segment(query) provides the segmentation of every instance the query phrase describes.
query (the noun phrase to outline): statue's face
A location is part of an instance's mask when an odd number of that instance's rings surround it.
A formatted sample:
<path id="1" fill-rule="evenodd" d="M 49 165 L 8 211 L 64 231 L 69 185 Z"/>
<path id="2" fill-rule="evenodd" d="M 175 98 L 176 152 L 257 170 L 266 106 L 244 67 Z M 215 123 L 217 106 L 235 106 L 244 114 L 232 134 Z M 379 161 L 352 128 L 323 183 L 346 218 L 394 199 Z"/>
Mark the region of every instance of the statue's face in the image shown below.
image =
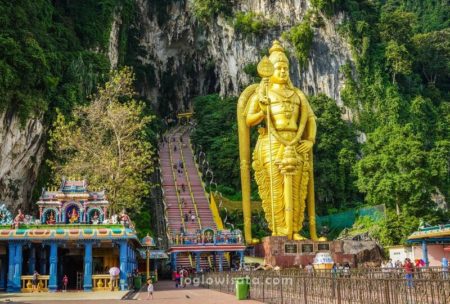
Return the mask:
<path id="1" fill-rule="evenodd" d="M 287 82 L 289 78 L 289 67 L 287 63 L 285 62 L 277 62 L 276 64 L 275 62 L 274 69 L 275 67 L 274 73 L 272 77 L 272 80 L 277 83 L 287 83 Z"/>

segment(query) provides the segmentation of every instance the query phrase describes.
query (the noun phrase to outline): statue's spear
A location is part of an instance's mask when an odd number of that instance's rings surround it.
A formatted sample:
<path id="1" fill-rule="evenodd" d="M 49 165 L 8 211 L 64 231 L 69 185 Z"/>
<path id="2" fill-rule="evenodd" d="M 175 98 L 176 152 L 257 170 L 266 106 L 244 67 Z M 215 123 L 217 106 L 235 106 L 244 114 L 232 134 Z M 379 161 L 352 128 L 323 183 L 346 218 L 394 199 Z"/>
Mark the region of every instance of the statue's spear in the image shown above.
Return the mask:
<path id="1" fill-rule="evenodd" d="M 264 56 L 257 66 L 257 71 L 262 80 L 261 84 L 264 86 L 264 90 L 263 95 L 264 99 L 260 100 L 261 106 L 266 108 L 266 115 L 268 132 L 269 142 L 269 164 L 270 168 L 269 172 L 270 184 L 270 190 L 272 225 L 272 235 L 277 235 L 275 220 L 274 202 L 273 193 L 273 183 L 272 160 L 272 138 L 270 126 L 272 124 L 268 121 L 272 118 L 270 118 L 270 99 L 268 96 L 268 86 L 270 78 L 274 72 L 274 67 L 270 60 L 269 60 L 267 56 Z"/>

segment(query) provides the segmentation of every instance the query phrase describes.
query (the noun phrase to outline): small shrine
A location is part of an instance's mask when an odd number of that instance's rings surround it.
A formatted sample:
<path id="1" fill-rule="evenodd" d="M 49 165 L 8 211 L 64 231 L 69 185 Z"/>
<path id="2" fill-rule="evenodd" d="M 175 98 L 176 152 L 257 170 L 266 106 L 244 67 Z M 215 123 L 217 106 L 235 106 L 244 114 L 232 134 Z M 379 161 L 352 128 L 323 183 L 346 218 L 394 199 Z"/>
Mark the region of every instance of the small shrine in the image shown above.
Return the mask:
<path id="1" fill-rule="evenodd" d="M 128 279 L 138 266 L 138 259 L 142 247 L 130 218 L 124 209 L 120 214 L 112 214 L 109 209 L 110 205 L 104 190 L 89 190 L 87 180 L 63 179 L 58 188 L 43 189 L 37 204 L 39 212 L 35 215 L 26 215 L 20 209 L 14 217 L 4 205 L 0 205 L 0 288 L 9 292 L 29 292 L 33 290 L 33 273 L 38 272 L 38 290 L 54 292 L 62 288 L 62 278 L 67 276 L 69 289 L 86 291 L 117 290 L 127 290 L 129 286 Z"/>
<path id="2" fill-rule="evenodd" d="M 88 191 L 86 180 L 76 181 L 71 181 L 63 179 L 59 189 L 43 189 L 41 196 L 37 204 L 39 207 L 39 216 L 41 224 L 78 224 L 80 223 L 95 224 L 106 222 L 109 204 L 106 198 L 104 190 L 98 191 Z"/>

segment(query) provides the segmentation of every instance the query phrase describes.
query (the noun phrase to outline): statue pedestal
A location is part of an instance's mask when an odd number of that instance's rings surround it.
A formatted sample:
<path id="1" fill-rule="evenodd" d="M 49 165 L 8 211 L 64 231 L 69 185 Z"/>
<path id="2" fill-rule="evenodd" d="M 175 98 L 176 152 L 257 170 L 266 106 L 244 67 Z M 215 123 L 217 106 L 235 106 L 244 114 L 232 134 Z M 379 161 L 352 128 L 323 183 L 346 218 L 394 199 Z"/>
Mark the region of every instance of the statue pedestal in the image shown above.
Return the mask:
<path id="1" fill-rule="evenodd" d="M 353 268 L 358 263 L 366 263 L 372 261 L 363 261 L 359 258 L 362 252 L 371 248 L 377 247 L 374 241 L 328 241 L 322 242 L 307 240 L 300 241 L 288 240 L 287 237 L 279 236 L 270 236 L 262 239 L 262 243 L 255 246 L 255 256 L 265 258 L 266 263 L 272 265 L 273 267 L 278 266 L 282 268 L 297 267 L 301 265 L 305 266 L 309 263 L 313 263 L 315 255 L 319 252 L 329 252 L 334 262 L 342 264 L 348 262 Z M 376 259 L 375 263 L 381 261 L 381 254 Z"/>

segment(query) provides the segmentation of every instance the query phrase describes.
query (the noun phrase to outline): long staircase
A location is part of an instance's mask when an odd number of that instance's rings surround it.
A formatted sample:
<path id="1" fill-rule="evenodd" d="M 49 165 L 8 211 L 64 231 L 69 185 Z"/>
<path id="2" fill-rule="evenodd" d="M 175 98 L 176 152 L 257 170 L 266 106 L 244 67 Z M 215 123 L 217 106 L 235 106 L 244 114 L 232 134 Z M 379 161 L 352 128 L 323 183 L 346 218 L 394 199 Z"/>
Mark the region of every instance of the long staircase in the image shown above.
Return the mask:
<path id="1" fill-rule="evenodd" d="M 173 261 L 172 268 L 194 268 L 198 270 L 217 268 L 220 263 L 219 255 L 224 254 L 222 261 L 222 269 L 229 269 L 230 263 L 230 252 L 242 252 L 245 248 L 241 241 L 237 241 L 236 236 L 229 232 L 224 232 L 222 224 L 215 203 L 212 203 L 214 212 L 211 211 L 210 203 L 204 189 L 200 174 L 196 166 L 190 140 L 188 126 L 177 126 L 169 131 L 164 137 L 163 143 L 160 144 L 159 154 L 162 186 L 168 234 L 170 244 L 168 252 L 176 254 L 176 258 L 170 259 Z M 219 235 L 215 220 L 220 222 L 221 231 Z M 207 234 L 213 231 L 213 236 L 207 240 Z M 198 253 L 201 259 L 197 262 Z M 217 216 L 214 219 L 213 213 Z"/>
<path id="2" fill-rule="evenodd" d="M 195 233 L 200 229 L 211 228 L 216 230 L 216 227 L 202 183 L 196 167 L 190 144 L 190 140 L 187 127 L 178 126 L 165 135 L 167 141 L 160 145 L 159 155 L 160 159 L 163 192 L 167 209 L 169 232 L 172 235 L 177 234 L 183 231 L 186 233 Z M 191 219 L 191 214 L 195 214 L 195 220 Z M 187 214 L 187 221 L 184 220 Z"/>

